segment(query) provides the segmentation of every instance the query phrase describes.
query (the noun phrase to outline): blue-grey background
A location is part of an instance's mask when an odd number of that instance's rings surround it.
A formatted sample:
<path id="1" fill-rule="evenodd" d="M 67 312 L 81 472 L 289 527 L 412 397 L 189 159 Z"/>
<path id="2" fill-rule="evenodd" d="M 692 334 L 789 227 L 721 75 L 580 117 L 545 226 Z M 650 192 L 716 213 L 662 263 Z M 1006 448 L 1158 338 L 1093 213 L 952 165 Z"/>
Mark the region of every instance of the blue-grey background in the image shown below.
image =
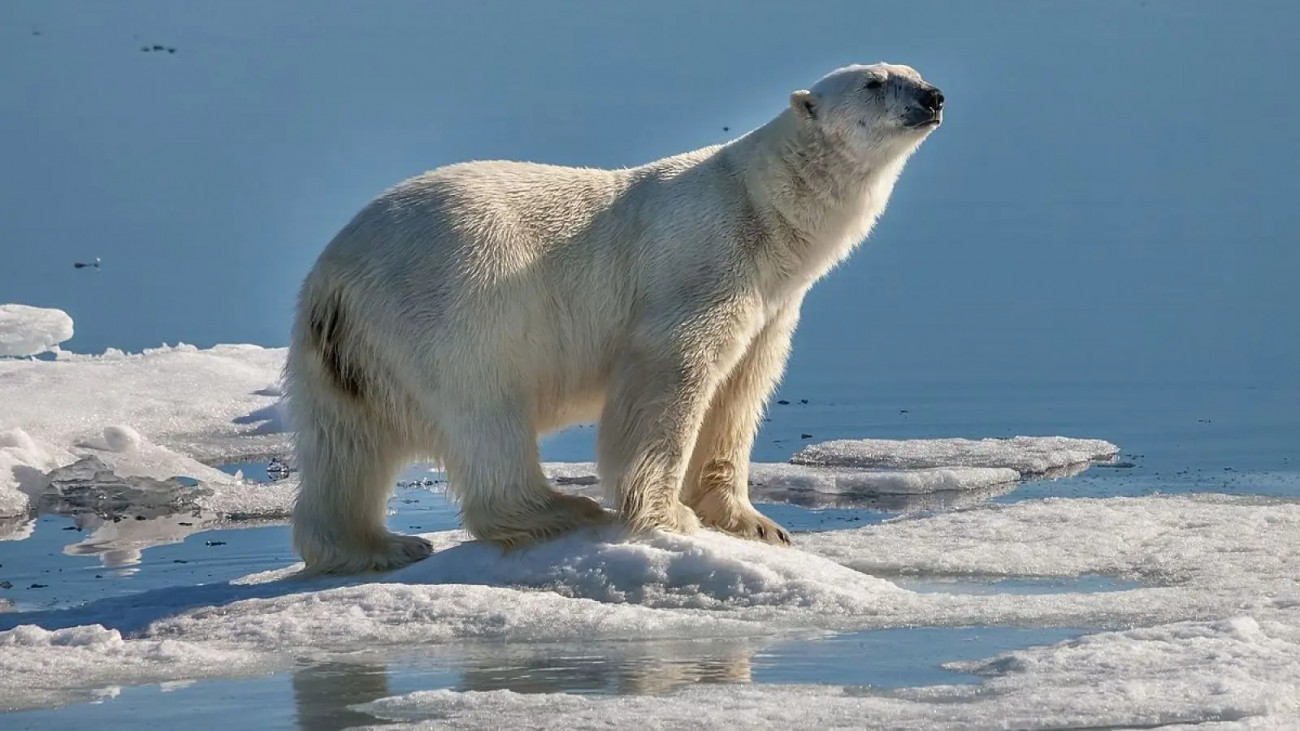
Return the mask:
<path id="1" fill-rule="evenodd" d="M 72 350 L 139 349 L 164 342 L 285 344 L 296 285 L 330 236 L 373 195 L 402 178 L 454 160 L 504 158 L 600 166 L 629 165 L 727 139 L 760 124 L 783 107 L 789 92 L 846 63 L 885 60 L 913 65 L 946 92 L 947 122 L 914 157 L 870 243 L 812 292 L 787 382 L 860 388 L 896 380 L 1294 383 L 1300 368 L 1300 205 L 1300 103 L 1294 79 L 1300 4 L 1165 0 L 1086 2 L 610 2 L 356 3 L 333 0 L 186 2 L 63 2 L 4 0 L 0 17 L 0 300 L 65 308 L 78 324 Z M 73 270 L 72 261 L 102 256 L 103 270 Z"/>

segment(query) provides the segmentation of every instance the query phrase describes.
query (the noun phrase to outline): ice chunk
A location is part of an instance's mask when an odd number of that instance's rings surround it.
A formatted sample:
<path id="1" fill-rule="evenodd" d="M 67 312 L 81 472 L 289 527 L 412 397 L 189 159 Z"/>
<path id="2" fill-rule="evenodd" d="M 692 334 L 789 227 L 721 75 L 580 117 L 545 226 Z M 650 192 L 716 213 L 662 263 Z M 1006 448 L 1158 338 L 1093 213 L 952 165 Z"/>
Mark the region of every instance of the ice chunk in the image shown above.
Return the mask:
<path id="1" fill-rule="evenodd" d="M 223 479 L 212 482 L 202 482 L 181 478 L 156 479 L 148 476 L 122 476 L 94 456 L 88 456 L 71 465 L 50 472 L 48 487 L 42 498 L 42 508 L 48 512 L 64 514 L 91 513 L 109 519 L 128 517 L 138 519 L 185 513 L 229 520 L 269 519 L 287 517 L 292 504 L 296 482 L 288 481 L 266 484 L 237 482 L 220 472 Z"/>
<path id="2" fill-rule="evenodd" d="M 234 482 L 222 484 L 201 483 L 211 489 L 209 493 L 198 498 L 196 502 L 201 511 L 228 520 L 246 521 L 288 518 L 291 512 L 299 481 L 295 478 L 278 480 L 268 484 L 244 482 Z"/>
<path id="3" fill-rule="evenodd" d="M 159 480 L 148 477 L 123 477 L 115 473 L 96 456 L 85 457 L 71 465 L 54 470 L 49 474 L 49 487 L 42 497 L 42 506 L 46 511 L 67 514 L 86 512 L 109 518 L 163 515 L 196 510 L 198 497 L 212 493 L 210 489 L 186 484 L 174 479 Z"/>
<path id="4" fill-rule="evenodd" d="M 1002 467 L 944 467 L 908 470 L 867 470 L 837 467 L 822 468 L 780 463 L 754 463 L 750 469 L 751 498 L 758 500 L 769 495 L 784 495 L 801 492 L 815 492 L 848 496 L 870 496 L 916 494 L 984 489 L 1017 481 L 1021 476 L 1016 470 Z"/>
<path id="5" fill-rule="evenodd" d="M 593 486 L 599 483 L 598 473 L 594 462 L 548 462 L 541 465 L 547 477 L 562 486 Z"/>
<path id="6" fill-rule="evenodd" d="M 1038 437 L 1019 436 L 1011 438 L 991 438 L 976 440 L 958 438 L 914 440 L 835 440 L 807 446 L 795 454 L 790 461 L 795 464 L 812 466 L 901 469 L 916 469 L 954 467 L 1008 468 L 1026 475 L 1045 474 L 1053 470 L 1112 457 L 1120 452 L 1118 446 L 1102 440 L 1059 437 Z"/>
<path id="7" fill-rule="evenodd" d="M 249 675 L 285 667 L 288 659 L 245 648 L 236 651 L 172 640 L 142 639 L 124 639 L 118 631 L 95 625 L 48 631 L 30 624 L 0 633 L 0 705 L 0 709 L 15 710 L 53 705 L 94 697 L 97 689 L 113 685 L 155 682 L 179 677 L 201 678 Z"/>
<path id="8" fill-rule="evenodd" d="M 70 339 L 74 334 L 73 320 L 65 311 L 52 308 L 42 308 L 16 304 L 0 304 L 0 356 L 31 356 L 58 349 L 58 344 Z"/>

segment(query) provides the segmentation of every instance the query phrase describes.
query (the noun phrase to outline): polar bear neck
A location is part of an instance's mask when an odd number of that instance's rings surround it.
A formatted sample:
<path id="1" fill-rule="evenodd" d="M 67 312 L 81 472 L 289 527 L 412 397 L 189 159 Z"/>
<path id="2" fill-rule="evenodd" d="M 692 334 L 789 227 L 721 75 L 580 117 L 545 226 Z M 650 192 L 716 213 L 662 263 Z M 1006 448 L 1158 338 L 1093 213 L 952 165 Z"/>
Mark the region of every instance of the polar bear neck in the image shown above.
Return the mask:
<path id="1" fill-rule="evenodd" d="M 736 167 L 758 215 L 766 221 L 771 245 L 780 250 L 770 252 L 787 263 L 786 268 L 808 269 L 815 279 L 848 255 L 866 236 L 884 211 L 897 178 L 916 145 L 884 152 L 876 159 L 851 159 L 843 148 L 801 127 L 788 109 L 767 124 L 725 145 L 722 153 Z"/>

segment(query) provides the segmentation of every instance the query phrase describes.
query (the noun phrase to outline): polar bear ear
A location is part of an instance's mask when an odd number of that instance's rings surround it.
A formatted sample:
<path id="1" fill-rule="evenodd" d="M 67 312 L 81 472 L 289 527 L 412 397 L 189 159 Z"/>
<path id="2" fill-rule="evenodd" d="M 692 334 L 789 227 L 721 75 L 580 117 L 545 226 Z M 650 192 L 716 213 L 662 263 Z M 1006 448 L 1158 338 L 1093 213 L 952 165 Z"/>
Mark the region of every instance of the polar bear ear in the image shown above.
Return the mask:
<path id="1" fill-rule="evenodd" d="M 812 120 L 817 118 L 819 99 L 813 92 L 806 90 L 800 90 L 792 93 L 790 97 L 790 105 L 797 117 L 803 120 Z"/>

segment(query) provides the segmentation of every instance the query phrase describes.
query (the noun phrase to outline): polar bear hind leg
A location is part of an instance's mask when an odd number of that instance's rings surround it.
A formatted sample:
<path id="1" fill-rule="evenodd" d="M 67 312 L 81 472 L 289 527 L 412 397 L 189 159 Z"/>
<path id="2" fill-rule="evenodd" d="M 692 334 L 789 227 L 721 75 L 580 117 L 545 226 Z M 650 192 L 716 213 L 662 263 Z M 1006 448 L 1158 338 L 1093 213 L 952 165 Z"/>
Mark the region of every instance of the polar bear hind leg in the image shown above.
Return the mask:
<path id="1" fill-rule="evenodd" d="M 385 523 L 387 506 L 397 474 L 406 460 L 402 443 L 379 421 L 368 417 L 364 407 L 344 402 L 327 405 L 327 415 L 317 406 L 314 419 L 304 414 L 296 438 L 301 483 L 293 514 L 293 543 L 311 573 L 350 573 L 393 570 L 431 555 L 431 544 L 422 538 L 388 532 Z"/>
<path id="2" fill-rule="evenodd" d="M 411 442 L 384 403 L 389 395 L 377 373 L 359 367 L 355 326 L 344 310 L 342 295 L 314 279 L 305 286 L 286 372 L 297 459 L 301 481 L 293 510 L 292 540 L 309 573 L 350 573 L 392 570 L 426 557 L 433 551 L 429 542 L 418 537 L 395 534 L 386 529 L 387 506 L 397 474 L 411 456 Z"/>
<path id="3" fill-rule="evenodd" d="M 437 408 L 442 419 L 439 444 L 448 477 L 449 488 L 458 500 L 464 527 L 477 538 L 513 548 L 584 526 L 609 522 L 612 517 L 595 501 L 587 497 L 562 494 L 551 488 L 541 468 L 536 429 L 526 416 L 529 411 L 511 400 L 493 399 L 484 394 L 461 393 L 454 404 L 429 402 L 429 408 Z"/>

